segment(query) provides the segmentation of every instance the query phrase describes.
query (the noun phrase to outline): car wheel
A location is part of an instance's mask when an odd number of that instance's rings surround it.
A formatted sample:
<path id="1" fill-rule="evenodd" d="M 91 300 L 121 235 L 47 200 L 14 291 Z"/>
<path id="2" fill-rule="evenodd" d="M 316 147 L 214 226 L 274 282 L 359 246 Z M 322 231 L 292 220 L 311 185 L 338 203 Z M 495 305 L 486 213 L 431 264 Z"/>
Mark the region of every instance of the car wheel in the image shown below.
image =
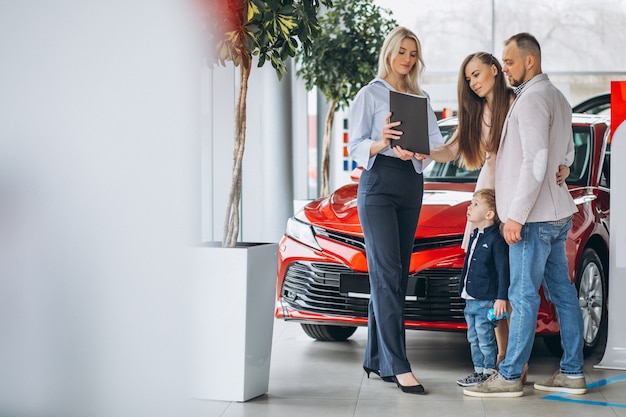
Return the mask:
<path id="1" fill-rule="evenodd" d="M 584 345 L 583 352 L 585 356 L 589 355 L 600 343 L 604 335 L 606 335 L 607 321 L 606 297 L 607 291 L 604 270 L 600 259 L 593 249 L 586 249 L 583 253 L 577 276 L 576 285 L 579 303 L 581 309 L 583 320 L 583 329 Z M 544 336 L 544 343 L 551 354 L 560 357 L 563 351 L 561 345 L 560 335 Z"/>
<path id="2" fill-rule="evenodd" d="M 301 323 L 302 328 L 307 335 L 312 338 L 321 341 L 345 341 L 356 331 L 356 327 L 309 324 Z"/>
<path id="3" fill-rule="evenodd" d="M 585 354 L 591 353 L 598 345 L 601 339 L 602 335 L 606 333 L 607 322 L 606 293 L 607 295 L 606 279 L 602 263 L 595 251 L 591 249 L 586 249 L 583 254 L 577 278 L 576 285 L 578 292 L 579 303 L 583 317 L 584 331 L 584 346 Z"/>

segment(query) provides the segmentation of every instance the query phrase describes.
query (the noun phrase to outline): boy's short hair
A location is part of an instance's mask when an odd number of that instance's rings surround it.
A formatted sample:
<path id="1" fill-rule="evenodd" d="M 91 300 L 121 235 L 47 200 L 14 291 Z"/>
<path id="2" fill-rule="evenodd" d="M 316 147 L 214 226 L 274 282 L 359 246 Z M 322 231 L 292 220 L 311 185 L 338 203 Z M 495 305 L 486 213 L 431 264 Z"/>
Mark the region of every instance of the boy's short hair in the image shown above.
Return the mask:
<path id="1" fill-rule="evenodd" d="M 479 189 L 474 192 L 473 197 L 480 197 L 488 207 L 488 208 L 494 212 L 494 222 L 497 224 L 501 223 L 496 209 L 495 190 L 491 189 Z"/>

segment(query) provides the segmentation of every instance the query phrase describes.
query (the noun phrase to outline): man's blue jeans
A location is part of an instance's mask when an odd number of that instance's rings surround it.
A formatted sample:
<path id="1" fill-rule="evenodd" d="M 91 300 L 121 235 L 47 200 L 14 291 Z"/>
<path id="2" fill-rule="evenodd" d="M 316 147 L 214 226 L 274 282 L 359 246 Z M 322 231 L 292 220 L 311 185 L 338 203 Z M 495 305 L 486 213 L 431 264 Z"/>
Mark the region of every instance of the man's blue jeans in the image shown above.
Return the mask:
<path id="1" fill-rule="evenodd" d="M 537 316 L 540 302 L 539 289 L 543 283 L 545 297 L 555 305 L 561 333 L 561 343 L 564 351 L 560 364 L 561 373 L 569 375 L 583 375 L 583 323 L 575 286 L 569 279 L 565 243 L 571 224 L 571 217 L 557 221 L 530 223 L 523 225 L 521 233 L 523 240 L 509 247 L 510 269 L 510 278 L 509 297 L 512 307 L 508 345 L 506 357 L 500 366 L 500 373 L 507 381 L 520 379 L 523 367 L 529 360 L 534 340 Z"/>
<path id="2" fill-rule="evenodd" d="M 487 315 L 489 310 L 494 304 L 493 300 L 466 300 L 465 305 L 464 313 L 468 328 L 467 333 L 467 337 L 470 344 L 472 360 L 475 372 L 482 373 L 488 369 L 495 370 L 496 366 L 497 350 L 497 346 L 494 329 L 496 324 L 488 319 Z"/>

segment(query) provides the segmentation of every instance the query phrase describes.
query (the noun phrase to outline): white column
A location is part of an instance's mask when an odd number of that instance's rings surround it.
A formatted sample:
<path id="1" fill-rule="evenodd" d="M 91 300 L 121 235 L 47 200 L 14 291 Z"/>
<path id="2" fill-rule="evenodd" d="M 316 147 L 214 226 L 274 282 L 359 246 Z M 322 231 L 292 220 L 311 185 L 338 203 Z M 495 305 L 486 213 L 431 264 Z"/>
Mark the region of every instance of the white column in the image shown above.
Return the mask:
<path id="1" fill-rule="evenodd" d="M 269 63 L 262 68 L 253 67 L 248 98 L 248 121 L 247 138 L 243 166 L 242 227 L 242 237 L 244 241 L 263 242 L 278 242 L 284 232 L 287 219 L 291 216 L 293 196 L 292 157 L 292 107 L 291 82 L 289 74 L 285 74 L 280 82 Z"/>
<path id="2" fill-rule="evenodd" d="M 0 415 L 129 416 L 169 417 L 195 415 L 184 389 L 184 353 L 182 347 L 182 248 L 198 234 L 197 200 L 198 178 L 199 70 L 202 60 L 193 20 L 184 6 L 191 3 L 172 0 L 155 2 L 101 1 L 24 1 L 0 1 L 0 55 L 3 59 L 0 87 L 0 344 Z"/>
<path id="3" fill-rule="evenodd" d="M 292 141 L 297 139 L 292 136 L 292 95 L 290 74 L 285 74 L 279 83 L 274 69 L 268 64 L 259 69 L 254 62 L 248 86 L 246 142 L 243 163 L 243 169 L 240 234 L 244 242 L 278 242 L 284 231 L 287 219 L 292 215 L 293 188 Z M 234 113 L 239 91 L 239 71 L 230 63 L 225 67 L 217 67 L 203 71 L 202 108 L 202 241 L 222 241 L 226 204 L 232 176 L 234 137 Z"/>
<path id="4" fill-rule="evenodd" d="M 613 134 L 611 144 L 611 167 L 610 167 L 612 182 L 617 186 L 611 187 L 610 203 L 612 214 L 610 225 L 609 286 L 608 304 L 609 308 L 607 345 L 601 362 L 594 367 L 598 368 L 626 370 L 626 322 L 624 318 L 626 314 L 626 304 L 624 300 L 626 293 L 626 218 L 623 214 L 626 207 L 626 187 L 621 186 L 619 179 L 626 178 L 626 120 L 621 121 L 616 118 L 618 106 L 622 111 L 618 113 L 623 116 L 626 112 L 626 82 L 612 82 L 611 95 L 612 118 L 614 119 Z"/>

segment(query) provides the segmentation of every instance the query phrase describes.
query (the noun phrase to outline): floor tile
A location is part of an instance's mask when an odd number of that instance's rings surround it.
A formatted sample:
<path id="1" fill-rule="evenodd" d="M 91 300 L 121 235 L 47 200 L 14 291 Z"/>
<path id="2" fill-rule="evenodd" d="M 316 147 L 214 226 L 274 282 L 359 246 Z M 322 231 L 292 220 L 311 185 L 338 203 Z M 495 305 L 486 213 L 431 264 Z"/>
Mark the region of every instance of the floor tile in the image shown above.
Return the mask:
<path id="1" fill-rule="evenodd" d="M 417 377 L 429 393 L 423 396 L 402 393 L 393 383 L 386 383 L 372 373 L 368 379 L 361 367 L 367 336 L 366 328 L 359 328 L 347 342 L 319 342 L 308 337 L 297 323 L 276 320 L 274 328 L 272 357 L 269 390 L 267 394 L 244 403 L 197 402 L 198 417 L 267 417 L 296 415 L 300 417 L 370 417 L 427 415 L 431 417 L 447 416 L 480 417 L 557 416 L 570 417 L 626 417 L 626 372 L 622 371 L 594 369 L 594 365 L 602 359 L 601 354 L 593 354 L 586 358 L 584 370 L 589 390 L 587 395 L 579 396 L 557 394 L 534 390 L 533 383 L 550 377 L 559 368 L 559 358 L 552 356 L 545 347 L 541 338 L 537 338 L 529 363 L 530 370 L 523 397 L 503 399 L 483 399 L 464 396 L 456 380 L 471 373 L 472 369 L 468 343 L 464 332 L 407 331 L 407 356 Z"/>

